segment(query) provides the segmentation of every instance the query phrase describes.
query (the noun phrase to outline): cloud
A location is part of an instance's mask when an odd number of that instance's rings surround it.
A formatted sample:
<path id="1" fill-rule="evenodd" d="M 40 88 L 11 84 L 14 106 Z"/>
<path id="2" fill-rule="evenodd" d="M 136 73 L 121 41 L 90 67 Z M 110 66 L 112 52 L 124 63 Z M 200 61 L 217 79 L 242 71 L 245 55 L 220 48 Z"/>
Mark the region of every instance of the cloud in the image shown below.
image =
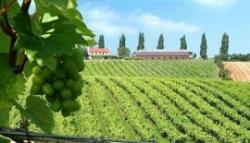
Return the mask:
<path id="1" fill-rule="evenodd" d="M 151 14 L 141 14 L 143 15 L 139 15 L 137 19 L 143 26 L 149 30 L 160 30 L 166 32 L 177 32 L 192 33 L 200 31 L 200 28 L 197 26 L 186 23 L 182 21 L 176 21 L 164 19 L 158 16 Z"/>
<path id="2" fill-rule="evenodd" d="M 85 16 L 89 27 L 91 29 L 97 34 L 103 34 L 107 36 L 113 37 L 122 34 L 120 33 L 124 33 L 127 35 L 134 34 L 138 34 L 139 31 L 143 31 L 147 33 L 158 32 L 164 33 L 165 32 L 173 32 L 188 33 L 192 33 L 200 31 L 200 27 L 190 24 L 189 24 L 183 21 L 177 21 L 165 19 L 159 16 L 148 13 L 142 12 L 144 11 L 137 10 L 126 13 L 119 13 L 119 12 L 109 8 L 105 7 L 89 7 L 85 9 L 84 18 Z"/>
<path id="3" fill-rule="evenodd" d="M 108 8 L 104 7 L 105 8 L 97 8 L 89 10 L 87 14 L 88 14 L 89 18 L 92 20 L 107 20 L 109 21 L 118 19 L 118 14 L 114 11 Z"/>
<path id="4" fill-rule="evenodd" d="M 86 14 L 85 12 L 85 15 L 88 19 L 89 22 L 88 23 L 89 27 L 95 32 L 99 34 L 104 34 L 108 36 L 117 36 L 118 34 L 120 35 L 121 33 L 130 34 L 136 33 L 136 31 L 133 27 L 128 25 L 124 23 L 121 23 L 125 20 L 123 20 L 121 14 L 106 7 L 98 8 L 98 7 L 96 8 L 90 8 L 93 10 L 88 10 Z"/>
<path id="5" fill-rule="evenodd" d="M 132 34 L 136 33 L 136 30 L 133 28 L 129 26 L 124 25 L 114 24 L 108 21 L 93 21 L 89 23 L 88 22 L 89 27 L 94 31 L 100 34 L 104 34 L 108 36 L 114 36 L 118 35 L 122 33 L 128 34 Z"/>
<path id="6" fill-rule="evenodd" d="M 238 0 L 193 0 L 203 5 L 208 6 L 218 6 L 216 7 L 220 6 L 218 7 L 229 5 L 234 3 Z"/>

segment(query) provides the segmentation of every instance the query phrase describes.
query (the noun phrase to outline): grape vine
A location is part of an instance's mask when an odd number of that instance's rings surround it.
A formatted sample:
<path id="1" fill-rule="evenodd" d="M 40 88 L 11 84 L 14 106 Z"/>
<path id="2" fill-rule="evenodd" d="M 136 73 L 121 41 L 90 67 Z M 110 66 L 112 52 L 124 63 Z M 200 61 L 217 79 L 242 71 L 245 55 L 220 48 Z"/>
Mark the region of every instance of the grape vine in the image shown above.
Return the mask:
<path id="1" fill-rule="evenodd" d="M 52 111 L 57 112 L 61 111 L 62 115 L 66 117 L 81 107 L 76 99 L 81 95 L 83 83 L 80 73 L 84 68 L 84 66 L 81 47 L 88 46 L 95 44 L 94 35 L 88 28 L 84 22 L 82 17 L 77 7 L 77 0 L 65 0 L 61 1 L 55 0 L 25 0 L 21 1 L 15 0 L 0 0 L 0 24 L 1 28 L 0 33 L 0 73 L 3 78 L 0 81 L 0 112 L 4 114 L 0 119 L 0 126 L 9 127 L 9 113 L 13 106 L 19 111 L 22 119 L 33 123 L 45 132 L 50 132 L 54 124 Z M 0 136 L 0 142 L 6 142 L 7 139 Z M 20 96 L 25 97 L 25 101 L 20 100 Z M 48 121 L 44 121 L 45 117 Z"/>

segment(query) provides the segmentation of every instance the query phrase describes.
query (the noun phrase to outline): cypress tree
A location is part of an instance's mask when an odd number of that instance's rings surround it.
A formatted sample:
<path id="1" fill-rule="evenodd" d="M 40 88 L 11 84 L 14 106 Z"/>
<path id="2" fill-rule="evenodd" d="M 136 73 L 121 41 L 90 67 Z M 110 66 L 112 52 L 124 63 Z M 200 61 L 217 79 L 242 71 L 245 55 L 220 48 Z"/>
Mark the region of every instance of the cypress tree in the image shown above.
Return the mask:
<path id="1" fill-rule="evenodd" d="M 207 34 L 203 33 L 201 41 L 200 50 L 200 55 L 202 59 L 207 59 L 207 44 L 206 35 Z"/>
<path id="2" fill-rule="evenodd" d="M 104 35 L 100 35 L 99 37 L 98 46 L 100 48 L 105 48 L 105 44 Z"/>
<path id="3" fill-rule="evenodd" d="M 157 49 L 164 49 L 164 38 L 162 33 L 159 37 L 158 42 Z"/>
<path id="4" fill-rule="evenodd" d="M 121 57 L 125 57 L 130 55 L 130 51 L 126 46 L 126 38 L 124 34 L 122 34 L 120 40 L 119 40 L 118 55 Z"/>
<path id="5" fill-rule="evenodd" d="M 126 47 L 126 38 L 124 34 L 122 34 L 119 42 L 119 48 L 124 47 Z"/>
<path id="6" fill-rule="evenodd" d="M 226 33 L 224 33 L 221 41 L 220 54 L 221 59 L 224 60 L 228 60 L 228 56 L 229 44 L 229 35 Z"/>
<path id="7" fill-rule="evenodd" d="M 187 45 L 185 35 L 182 35 L 184 36 L 180 38 L 180 49 L 182 50 L 186 50 L 187 49 Z"/>
<path id="8" fill-rule="evenodd" d="M 145 41 L 144 37 L 144 33 L 141 32 L 140 31 L 139 36 L 138 42 L 137 51 L 140 50 L 144 50 L 145 48 L 144 41 Z"/>

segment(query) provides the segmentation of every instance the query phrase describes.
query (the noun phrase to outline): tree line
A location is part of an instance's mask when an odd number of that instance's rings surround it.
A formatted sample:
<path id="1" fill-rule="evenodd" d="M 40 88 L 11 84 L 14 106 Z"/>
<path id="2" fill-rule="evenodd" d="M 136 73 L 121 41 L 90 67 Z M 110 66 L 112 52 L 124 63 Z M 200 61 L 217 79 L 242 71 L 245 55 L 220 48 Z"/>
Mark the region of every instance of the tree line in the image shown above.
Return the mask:
<path id="1" fill-rule="evenodd" d="M 226 33 L 224 33 L 222 37 L 220 51 L 219 49 L 219 54 L 214 58 L 219 58 L 223 60 L 228 60 L 230 56 L 231 57 L 240 59 L 245 56 L 237 55 L 231 56 L 228 54 L 229 44 L 229 35 Z M 122 34 L 119 40 L 118 52 L 118 56 L 122 57 L 126 57 L 130 55 L 131 54 L 129 48 L 126 47 L 126 38 L 124 34 Z M 203 33 L 201 38 L 200 51 L 200 58 L 205 60 L 208 59 L 207 51 L 208 49 L 206 34 L 204 33 Z M 140 31 L 139 35 L 137 49 L 137 51 L 146 49 L 145 48 L 145 42 L 144 33 Z M 163 34 L 160 34 L 157 45 L 156 44 L 156 49 L 161 50 L 162 50 L 165 48 L 164 43 L 164 38 Z M 180 39 L 180 49 L 183 50 L 187 50 L 188 48 L 188 47 L 185 34 Z M 104 36 L 102 33 L 99 37 L 98 46 L 100 48 L 105 48 L 105 41 Z M 194 57 L 196 57 L 196 53 L 195 52 Z"/>

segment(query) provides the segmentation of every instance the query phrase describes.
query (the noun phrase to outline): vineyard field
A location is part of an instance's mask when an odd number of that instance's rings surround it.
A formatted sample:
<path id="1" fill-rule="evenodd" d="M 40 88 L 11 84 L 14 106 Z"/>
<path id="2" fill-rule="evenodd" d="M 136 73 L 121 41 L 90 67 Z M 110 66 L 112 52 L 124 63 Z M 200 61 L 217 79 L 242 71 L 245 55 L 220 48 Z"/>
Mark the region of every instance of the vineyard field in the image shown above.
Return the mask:
<path id="1" fill-rule="evenodd" d="M 211 78 L 218 78 L 218 71 L 217 67 L 212 60 L 208 61 L 198 60 L 184 60 L 168 61 L 164 61 L 158 60 L 160 61 L 146 60 L 108 60 L 106 61 L 86 61 L 86 66 L 85 70 L 83 74 L 85 76 L 101 76 L 132 77 L 139 77 L 137 76 L 144 77 L 183 77 L 181 78 L 188 77 Z"/>
<path id="2" fill-rule="evenodd" d="M 250 140 L 250 85 L 245 83 L 234 83 L 232 82 L 208 79 L 172 78 L 155 78 L 149 77 L 145 78 L 107 77 L 85 77 L 84 81 L 85 85 L 83 89 L 83 95 L 78 99 L 82 107 L 75 115 L 64 119 L 60 114 L 55 114 L 56 124 L 54 133 L 59 134 L 63 134 L 83 136 L 112 138 L 116 139 L 141 140 L 156 139 L 159 143 L 176 142 L 212 142 L 216 143 L 221 142 L 241 142 Z"/>

